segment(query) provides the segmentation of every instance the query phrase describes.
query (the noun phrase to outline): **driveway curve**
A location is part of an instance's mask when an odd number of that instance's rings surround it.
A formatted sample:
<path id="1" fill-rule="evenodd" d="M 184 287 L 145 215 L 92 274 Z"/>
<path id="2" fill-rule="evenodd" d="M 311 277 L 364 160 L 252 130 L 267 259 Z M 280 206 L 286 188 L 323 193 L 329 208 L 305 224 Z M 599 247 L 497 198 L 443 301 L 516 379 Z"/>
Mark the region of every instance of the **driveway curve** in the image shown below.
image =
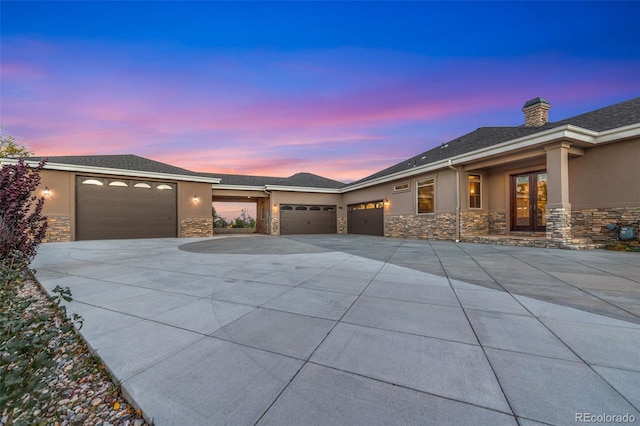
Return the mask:
<path id="1" fill-rule="evenodd" d="M 156 425 L 251 424 L 305 425 L 366 424 L 572 424 L 595 414 L 640 419 L 640 360 L 636 351 L 640 344 L 640 269 L 637 254 L 596 251 L 583 252 L 334 235 L 316 236 L 88 241 L 42 245 L 33 263 L 38 281 L 49 292 L 57 285 L 70 287 L 74 298 L 67 309 L 84 317 L 83 336 L 122 386 L 125 395 Z"/>

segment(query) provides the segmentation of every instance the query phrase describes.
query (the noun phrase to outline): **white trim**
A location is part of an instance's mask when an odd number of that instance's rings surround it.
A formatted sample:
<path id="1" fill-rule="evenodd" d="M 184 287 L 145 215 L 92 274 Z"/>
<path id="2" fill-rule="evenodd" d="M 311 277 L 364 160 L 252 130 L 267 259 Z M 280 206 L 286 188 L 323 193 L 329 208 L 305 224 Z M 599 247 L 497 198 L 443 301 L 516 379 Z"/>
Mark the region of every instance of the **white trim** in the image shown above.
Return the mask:
<path id="1" fill-rule="evenodd" d="M 640 136 L 640 123 L 636 123 L 631 125 L 612 129 L 605 131 L 599 133 L 597 143 L 605 143 L 621 139 L 625 139 Z"/>
<path id="2" fill-rule="evenodd" d="M 467 206 L 469 210 L 478 211 L 483 209 L 483 199 L 482 201 L 483 195 L 483 174 L 475 172 L 467 172 L 467 200 Z M 479 187 L 480 207 L 471 207 L 471 195 L 468 184 L 471 182 L 479 182 Z M 473 180 L 469 179 L 469 176 L 477 176 L 479 180 Z"/>
<path id="3" fill-rule="evenodd" d="M 416 187 L 415 194 L 415 202 L 416 200 L 415 207 L 416 215 L 431 215 L 435 214 L 437 210 L 436 207 L 436 180 L 437 176 L 433 175 L 432 177 L 427 177 L 419 181 L 416 181 L 415 186 Z M 419 212 L 419 189 L 423 187 L 427 187 L 428 186 L 432 186 L 433 190 L 433 212 Z M 425 183 L 420 186 L 420 182 L 425 182 L 431 180 L 433 183 Z"/>
<path id="4" fill-rule="evenodd" d="M 44 169 L 108 175 L 121 175 L 126 176 L 195 182 L 212 183 L 212 189 L 229 190 L 274 191 L 342 194 L 401 179 L 407 179 L 417 175 L 430 173 L 437 170 L 446 168 L 450 165 L 461 165 L 485 158 L 504 154 L 516 150 L 529 148 L 561 140 L 572 140 L 593 145 L 597 145 L 640 136 L 640 122 L 630 125 L 599 132 L 568 124 L 466 153 L 435 162 L 416 167 L 353 185 L 348 184 L 341 189 L 275 185 L 252 186 L 220 184 L 223 178 L 213 178 L 119 169 L 56 163 L 47 163 Z M 2 158 L 0 164 L 17 164 L 18 160 Z M 40 162 L 26 159 L 25 164 L 36 165 Z"/>
<path id="5" fill-rule="evenodd" d="M 178 175 L 176 174 L 152 172 L 111 168 L 57 163 L 47 163 L 44 168 L 46 170 L 54 170 L 105 175 L 118 175 L 132 177 L 139 177 L 153 179 L 172 180 L 192 182 L 211 183 L 217 183 L 222 180 L 219 178 L 211 178 L 199 176 Z M 14 165 L 18 163 L 18 159 L 3 159 L 0 160 L 0 164 L 9 164 Z M 25 159 L 25 164 L 32 166 L 37 166 L 39 161 Z"/>
<path id="6" fill-rule="evenodd" d="M 629 126 L 598 132 L 568 124 L 501 143 L 466 153 L 436 162 L 416 167 L 354 185 L 344 187 L 340 192 L 345 193 L 392 181 L 430 172 L 436 170 L 448 167 L 449 164 L 459 165 L 492 156 L 506 153 L 518 149 L 527 148 L 552 142 L 557 140 L 570 139 L 594 145 L 631 137 L 640 136 L 640 122 Z"/>
<path id="7" fill-rule="evenodd" d="M 264 192 L 265 186 L 247 186 L 243 185 L 221 184 L 212 184 L 212 190 L 232 190 L 253 191 L 257 191 Z"/>
<path id="8" fill-rule="evenodd" d="M 342 189 L 325 188 L 303 187 L 292 186 L 270 185 L 266 185 L 265 189 L 269 191 L 299 192 L 317 193 L 338 194 L 342 193 Z"/>

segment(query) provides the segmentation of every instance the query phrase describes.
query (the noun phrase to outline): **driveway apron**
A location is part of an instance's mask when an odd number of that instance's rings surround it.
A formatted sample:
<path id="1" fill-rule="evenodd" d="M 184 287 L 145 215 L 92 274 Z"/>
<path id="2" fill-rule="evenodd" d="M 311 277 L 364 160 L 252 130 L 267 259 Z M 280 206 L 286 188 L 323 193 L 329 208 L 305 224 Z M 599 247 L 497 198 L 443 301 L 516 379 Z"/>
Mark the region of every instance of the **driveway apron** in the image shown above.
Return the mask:
<path id="1" fill-rule="evenodd" d="M 74 299 L 66 309 L 85 318 L 80 333 L 121 385 L 126 396 L 156 425 L 233 425 L 532 424 L 572 424 L 601 416 L 610 422 L 625 418 L 640 422 L 640 255 L 633 253 L 526 248 L 364 236 L 317 235 L 270 237 L 258 235 L 249 237 L 85 241 L 42 245 L 33 264 L 38 281 L 48 293 L 58 286 L 69 287 Z"/>

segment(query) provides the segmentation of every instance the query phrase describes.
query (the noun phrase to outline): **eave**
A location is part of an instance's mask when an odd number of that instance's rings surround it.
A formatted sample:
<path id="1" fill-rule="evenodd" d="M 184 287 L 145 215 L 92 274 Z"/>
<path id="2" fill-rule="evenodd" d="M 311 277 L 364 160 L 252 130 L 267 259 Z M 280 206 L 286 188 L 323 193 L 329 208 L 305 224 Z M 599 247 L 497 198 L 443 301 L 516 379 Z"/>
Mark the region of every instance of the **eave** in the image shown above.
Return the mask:
<path id="1" fill-rule="evenodd" d="M 112 175 L 134 177 L 153 179 L 182 181 L 204 183 L 216 183 L 220 182 L 221 178 L 214 178 L 198 176 L 182 175 L 177 174 L 142 171 L 124 169 L 77 165 L 58 163 L 46 163 L 44 169 L 48 170 L 67 171 L 71 172 L 104 175 Z M 19 159 L 2 158 L 0 162 L 3 165 L 14 165 L 18 163 Z M 39 161 L 27 160 L 23 162 L 32 167 L 38 166 Z"/>
<path id="2" fill-rule="evenodd" d="M 607 143 L 640 136 L 640 122 L 632 125 L 600 132 L 594 131 L 571 125 L 566 125 L 550 129 L 537 133 L 476 150 L 463 154 L 413 168 L 350 186 L 341 189 L 341 193 L 345 193 L 430 172 L 446 168 L 451 165 L 465 165 L 485 159 L 501 156 L 513 152 L 540 147 L 553 142 L 563 140 L 579 143 L 582 147 Z"/>

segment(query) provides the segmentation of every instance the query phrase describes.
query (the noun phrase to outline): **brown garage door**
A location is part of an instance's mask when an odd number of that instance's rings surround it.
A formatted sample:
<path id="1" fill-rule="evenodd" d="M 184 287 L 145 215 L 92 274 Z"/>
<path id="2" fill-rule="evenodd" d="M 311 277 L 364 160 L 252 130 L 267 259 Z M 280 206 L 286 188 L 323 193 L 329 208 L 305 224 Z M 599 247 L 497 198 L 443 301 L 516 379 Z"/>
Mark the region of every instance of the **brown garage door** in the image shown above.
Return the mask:
<path id="1" fill-rule="evenodd" d="M 383 201 L 380 200 L 348 206 L 347 223 L 348 221 L 348 234 L 354 234 L 375 235 L 380 236 L 384 235 L 384 206 Z"/>
<path id="2" fill-rule="evenodd" d="M 280 235 L 303 234 L 335 234 L 337 231 L 336 216 L 336 206 L 318 205 L 280 205 Z"/>
<path id="3" fill-rule="evenodd" d="M 177 190 L 175 183 L 153 182 L 148 181 L 86 177 L 76 177 L 76 240 L 113 239 L 177 237 Z"/>

